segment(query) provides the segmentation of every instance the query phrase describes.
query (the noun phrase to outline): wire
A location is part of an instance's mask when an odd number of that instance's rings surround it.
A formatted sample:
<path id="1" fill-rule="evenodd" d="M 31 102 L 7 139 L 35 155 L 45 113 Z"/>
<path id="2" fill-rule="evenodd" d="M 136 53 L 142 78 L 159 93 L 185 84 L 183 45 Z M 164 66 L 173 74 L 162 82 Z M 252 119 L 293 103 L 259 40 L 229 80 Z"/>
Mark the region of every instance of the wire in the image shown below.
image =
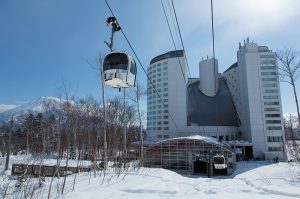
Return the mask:
<path id="1" fill-rule="evenodd" d="M 214 25 L 213 10 L 213 1 L 211 0 L 211 17 L 212 21 L 211 19 L 212 34 L 213 48 L 213 57 L 215 60 L 215 44 L 214 39 L 215 41 L 214 36 Z"/>
<path id="2" fill-rule="evenodd" d="M 215 55 L 215 46 L 214 31 L 214 25 L 213 10 L 213 0 L 211 0 L 211 20 L 212 34 L 213 50 L 213 58 L 214 72 L 216 75 L 216 71 L 214 70 L 216 70 Z M 217 84 L 215 84 L 215 92 L 217 92 Z"/>
<path id="3" fill-rule="evenodd" d="M 184 51 L 185 55 L 185 57 L 184 55 L 186 61 L 189 75 L 189 77 L 191 77 L 190 70 L 189 71 L 189 66 L 185 50 L 182 37 L 181 32 L 179 25 L 177 16 L 173 0 L 171 0 L 172 5 L 174 14 L 175 16 L 177 26 L 180 37 L 182 47 Z"/>
<path id="4" fill-rule="evenodd" d="M 215 49 L 214 34 L 214 25 L 213 10 L 213 0 L 211 0 L 211 20 L 212 34 L 213 50 L 213 58 L 214 70 L 214 74 L 216 74 L 215 55 Z M 219 138 L 219 134 L 218 130 L 219 128 L 218 113 L 217 100 L 216 102 L 216 112 L 217 128 L 217 135 Z M 215 91 L 217 94 L 217 83 L 215 83 Z M 219 82 L 219 78 L 217 73 L 218 82 L 217 80 L 218 84 Z"/>
<path id="5" fill-rule="evenodd" d="M 127 37 L 122 28 L 121 28 L 121 32 L 128 44 L 138 61 L 144 72 L 152 87 L 156 93 L 160 100 L 163 106 L 166 107 L 161 96 L 158 93 L 155 86 L 151 80 L 151 79 L 147 73 L 144 67 L 136 53 Z M 173 118 L 168 109 L 167 108 L 168 114 L 173 122 L 177 130 L 180 132 L 180 131 L 176 123 Z M 112 15 L 117 19 L 117 18 L 111 8 L 108 2 L 106 1 L 108 0 L 104 0 Z M 122 27 L 120 24 L 119 22 L 120 27 Z"/>
<path id="6" fill-rule="evenodd" d="M 174 38 L 171 30 L 169 22 L 167 16 L 163 2 L 163 0 L 161 0 L 161 4 L 164 12 L 165 17 L 169 30 L 172 40 L 175 50 L 178 49 L 176 47 Z"/>
<path id="7" fill-rule="evenodd" d="M 173 14 L 172 15 L 173 11 L 171 7 L 170 2 L 171 1 L 167 0 L 169 11 L 171 18 L 174 29 L 176 29 L 176 25 L 174 19 L 175 21 L 174 17 L 175 18 Z M 178 31 L 175 31 L 177 40 L 180 44 L 180 40 Z"/>
<path id="8" fill-rule="evenodd" d="M 164 12 L 165 17 L 169 30 L 170 35 L 171 35 L 172 40 L 175 50 L 177 50 L 175 43 L 175 42 L 171 29 L 167 15 L 165 9 L 163 2 L 163 0 L 161 0 L 161 4 Z M 180 65 L 181 72 L 183 77 L 183 79 L 187 87 L 187 80 L 185 79 L 184 70 L 183 72 L 183 67 L 179 58 L 178 56 L 177 58 Z"/>

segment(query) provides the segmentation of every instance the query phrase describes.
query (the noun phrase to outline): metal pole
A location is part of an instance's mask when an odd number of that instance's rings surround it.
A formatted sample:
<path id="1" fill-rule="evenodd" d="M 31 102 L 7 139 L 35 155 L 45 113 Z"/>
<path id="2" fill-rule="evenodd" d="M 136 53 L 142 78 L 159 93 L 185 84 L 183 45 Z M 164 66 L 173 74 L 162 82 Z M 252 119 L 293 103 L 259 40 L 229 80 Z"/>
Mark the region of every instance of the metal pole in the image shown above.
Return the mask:
<path id="1" fill-rule="evenodd" d="M 126 142 L 127 136 L 127 120 L 126 109 L 125 94 L 125 88 L 123 89 L 124 91 L 124 97 L 123 95 L 124 99 L 123 103 L 124 117 L 124 133 L 123 144 L 125 157 L 127 157 L 127 148 L 126 144 L 127 146 L 127 140 Z"/>
<path id="2" fill-rule="evenodd" d="M 104 170 L 106 170 L 107 166 L 107 139 L 106 124 L 107 126 L 106 121 L 107 123 L 106 118 L 106 114 L 105 97 L 105 87 L 104 82 L 102 77 L 102 73 L 103 73 L 102 69 L 100 67 L 101 74 L 102 96 L 103 107 L 104 115 L 104 126 L 103 133 L 104 133 L 103 137 L 104 141 Z M 102 59 L 100 54 L 100 64 L 102 67 Z"/>
<path id="3" fill-rule="evenodd" d="M 139 104 L 140 106 L 139 101 L 139 96 L 140 98 L 139 94 L 140 95 L 139 85 L 137 84 L 136 90 L 137 88 L 136 95 L 137 105 L 139 118 L 140 130 L 140 156 L 141 166 L 143 166 L 143 131 L 141 117 L 140 109 Z"/>
<path id="4" fill-rule="evenodd" d="M 11 122 L 10 120 L 11 124 L 11 127 L 9 133 L 9 137 L 7 145 L 7 151 L 6 158 L 5 171 L 8 170 L 9 165 L 9 161 L 11 149 L 12 135 L 13 119 L 13 117 L 11 117 Z"/>

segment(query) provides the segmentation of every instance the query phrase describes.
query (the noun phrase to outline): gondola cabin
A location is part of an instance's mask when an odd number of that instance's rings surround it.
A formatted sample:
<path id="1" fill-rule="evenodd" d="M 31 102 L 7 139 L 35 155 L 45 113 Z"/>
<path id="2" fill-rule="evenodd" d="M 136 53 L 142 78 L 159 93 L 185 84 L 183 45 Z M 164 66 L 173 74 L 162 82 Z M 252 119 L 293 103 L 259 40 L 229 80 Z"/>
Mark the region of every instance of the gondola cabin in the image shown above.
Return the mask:
<path id="1" fill-rule="evenodd" d="M 134 87 L 135 85 L 137 71 L 136 64 L 133 58 L 130 57 L 127 53 L 123 52 L 110 52 L 105 58 L 103 64 L 103 72 L 102 77 L 106 85 L 116 88 L 123 88 Z"/>
<path id="2" fill-rule="evenodd" d="M 224 156 L 222 155 L 217 155 L 213 157 L 214 168 L 217 169 L 226 169 L 227 167 L 226 161 Z"/>

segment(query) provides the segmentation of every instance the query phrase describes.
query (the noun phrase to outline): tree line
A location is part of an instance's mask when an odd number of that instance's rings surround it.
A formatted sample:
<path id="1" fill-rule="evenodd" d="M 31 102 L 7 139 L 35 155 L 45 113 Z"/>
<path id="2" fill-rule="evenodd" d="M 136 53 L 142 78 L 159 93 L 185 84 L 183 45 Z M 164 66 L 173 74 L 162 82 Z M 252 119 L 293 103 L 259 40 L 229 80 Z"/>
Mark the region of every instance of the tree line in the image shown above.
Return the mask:
<path id="1" fill-rule="evenodd" d="M 62 100 L 56 104 L 45 102 L 43 105 L 43 113 L 34 114 L 30 113 L 26 114 L 20 124 L 14 130 L 12 134 L 12 151 L 14 154 L 21 153 L 31 154 L 34 156 L 55 156 L 59 158 L 82 159 L 94 161 L 97 159 L 102 159 L 104 146 L 103 147 L 104 113 L 103 104 L 98 103 L 96 100 L 90 97 L 85 99 L 80 99 L 76 101 L 70 100 Z M 135 103 L 126 102 L 125 106 L 122 97 L 116 97 L 106 102 L 106 117 L 107 147 L 108 161 L 119 159 L 126 160 L 139 158 L 141 154 L 139 149 L 141 124 L 139 121 L 139 115 Z M 0 147 L 3 156 L 6 151 L 8 137 L 11 126 L 1 126 Z M 145 137 L 145 132 L 143 132 L 143 137 Z"/>

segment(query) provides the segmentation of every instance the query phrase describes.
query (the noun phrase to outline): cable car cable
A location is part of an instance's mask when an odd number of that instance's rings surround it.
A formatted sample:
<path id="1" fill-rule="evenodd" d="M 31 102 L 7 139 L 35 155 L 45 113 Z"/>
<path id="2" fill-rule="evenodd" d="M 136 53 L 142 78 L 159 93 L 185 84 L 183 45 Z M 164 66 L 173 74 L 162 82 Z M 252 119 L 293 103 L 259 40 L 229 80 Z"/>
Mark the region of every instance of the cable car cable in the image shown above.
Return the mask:
<path id="1" fill-rule="evenodd" d="M 161 102 L 164 107 L 166 107 L 161 96 L 158 93 L 155 86 L 151 80 L 144 67 L 136 53 L 127 37 L 122 28 L 121 27 L 121 32 L 128 44 L 138 61 L 140 65 L 142 68 L 142 69 L 147 77 L 147 78 L 151 84 L 152 87 L 155 91 Z M 174 124 L 174 125 L 179 132 L 180 132 L 180 130 L 177 125 L 175 121 L 169 111 L 170 110 L 166 110 L 168 111 L 168 115 L 169 115 Z M 113 16 L 114 17 L 117 19 L 108 2 L 106 1 L 108 0 L 104 0 L 108 8 Z"/>
<path id="2" fill-rule="evenodd" d="M 167 0 L 169 11 L 171 18 L 172 24 L 175 30 L 176 30 L 176 25 L 174 19 L 175 21 L 174 16 L 170 3 L 170 0 Z M 180 40 L 178 31 L 175 31 L 175 33 L 177 40 L 180 46 Z"/>
<path id="3" fill-rule="evenodd" d="M 211 5 L 211 19 L 212 39 L 213 55 L 214 72 L 215 75 L 216 73 L 215 69 L 216 71 L 215 55 L 215 46 L 214 29 L 214 25 L 213 8 L 213 0 L 210 1 Z M 219 128 L 218 109 L 218 104 L 216 100 L 216 107 L 215 105 L 216 110 L 216 114 L 217 130 L 217 135 L 219 141 L 219 131 L 218 133 Z M 215 82 L 215 91 L 217 94 L 217 85 Z M 219 84 L 219 77 L 217 73 L 218 82 Z"/>
<path id="4" fill-rule="evenodd" d="M 163 0 L 161 0 L 161 4 L 164 12 L 165 17 L 169 30 L 172 40 L 175 50 L 178 49 L 176 47 L 174 38 L 170 27 L 169 21 L 167 17 L 167 16 L 163 2 Z"/>
<path id="5" fill-rule="evenodd" d="M 164 12 L 165 17 L 169 30 L 172 40 L 175 50 L 177 50 L 174 39 L 169 23 L 166 13 L 165 8 L 163 2 L 163 0 L 161 0 L 161 4 Z M 184 70 L 183 72 L 183 67 L 182 65 L 179 57 L 177 57 L 178 61 L 180 65 L 181 72 L 185 83 L 187 87 L 187 80 L 185 79 Z"/>
<path id="6" fill-rule="evenodd" d="M 184 50 L 185 55 L 185 59 L 187 63 L 188 72 L 190 77 L 191 77 L 190 71 L 189 68 L 188 60 L 187 59 L 185 50 L 182 37 L 181 32 L 179 25 L 177 16 L 173 0 L 171 0 L 172 5 L 174 14 L 175 16 L 177 26 L 181 42 L 183 50 Z"/>

